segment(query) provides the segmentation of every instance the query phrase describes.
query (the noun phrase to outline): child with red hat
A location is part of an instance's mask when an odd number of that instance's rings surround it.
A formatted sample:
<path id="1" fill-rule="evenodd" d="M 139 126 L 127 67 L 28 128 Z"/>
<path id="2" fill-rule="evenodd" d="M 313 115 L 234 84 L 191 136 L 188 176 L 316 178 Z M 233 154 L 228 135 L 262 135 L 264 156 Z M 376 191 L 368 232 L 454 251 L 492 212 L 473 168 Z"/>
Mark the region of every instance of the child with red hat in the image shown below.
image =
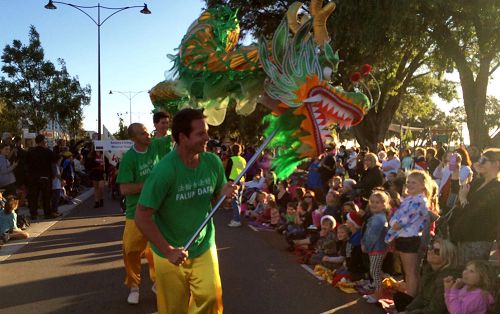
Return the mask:
<path id="1" fill-rule="evenodd" d="M 366 270 L 363 264 L 363 255 L 361 247 L 361 239 L 362 237 L 361 228 L 363 224 L 363 219 L 358 213 L 354 212 L 349 212 L 347 215 L 347 220 L 346 224 L 350 231 L 351 235 L 347 243 L 346 250 L 346 257 L 347 267 L 350 273 L 353 280 L 358 280 L 362 278 L 366 272 Z"/>

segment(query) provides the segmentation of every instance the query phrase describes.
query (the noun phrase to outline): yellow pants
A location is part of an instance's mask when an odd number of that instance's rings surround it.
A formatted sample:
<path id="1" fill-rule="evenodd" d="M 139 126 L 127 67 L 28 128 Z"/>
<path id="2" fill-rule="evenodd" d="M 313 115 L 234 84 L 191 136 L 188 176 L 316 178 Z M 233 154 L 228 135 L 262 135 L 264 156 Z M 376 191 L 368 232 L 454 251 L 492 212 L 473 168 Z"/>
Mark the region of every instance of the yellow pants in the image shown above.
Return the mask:
<path id="1" fill-rule="evenodd" d="M 123 255 L 126 273 L 124 282 L 127 287 L 139 286 L 141 278 L 141 259 L 143 254 L 145 254 L 149 267 L 149 274 L 152 281 L 155 282 L 155 274 L 154 263 L 152 253 L 147 240 L 137 227 L 133 219 L 126 219 L 124 232 L 123 235 Z"/>
<path id="2" fill-rule="evenodd" d="M 157 278 L 156 284 L 157 292 L 157 305 L 159 314 L 214 314 L 223 312 L 221 279 L 220 281 L 219 270 L 216 247 L 215 245 L 200 256 L 193 259 L 188 259 L 185 263 L 180 266 L 176 266 L 153 252 Z"/>

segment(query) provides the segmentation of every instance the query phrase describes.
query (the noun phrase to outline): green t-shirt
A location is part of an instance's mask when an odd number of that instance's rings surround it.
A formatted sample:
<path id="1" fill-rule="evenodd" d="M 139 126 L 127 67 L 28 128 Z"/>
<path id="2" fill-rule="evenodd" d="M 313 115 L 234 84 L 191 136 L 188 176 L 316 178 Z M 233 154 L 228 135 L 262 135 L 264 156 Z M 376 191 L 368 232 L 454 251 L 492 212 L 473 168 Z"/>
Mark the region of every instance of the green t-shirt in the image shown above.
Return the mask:
<path id="1" fill-rule="evenodd" d="M 145 152 L 137 152 L 133 145 L 123 156 L 120 163 L 117 179 L 117 183 L 144 183 L 149 175 L 155 164 L 157 164 L 162 157 L 171 150 L 171 143 L 170 136 L 158 139 L 153 139 Z M 136 206 L 139 199 L 140 193 L 126 196 L 126 219 L 135 219 L 135 214 Z"/>
<path id="2" fill-rule="evenodd" d="M 216 197 L 226 182 L 224 170 L 221 160 L 214 154 L 205 152 L 200 154 L 200 162 L 196 168 L 188 168 L 181 160 L 175 148 L 161 160 L 154 168 L 144 186 L 139 201 L 143 206 L 154 209 L 154 220 L 164 238 L 174 247 L 180 247 L 184 246 L 212 210 L 211 200 Z M 189 258 L 194 258 L 201 255 L 213 245 L 215 240 L 215 232 L 212 219 L 189 248 Z M 152 243 L 152 247 L 156 254 L 163 256 L 156 247 Z"/>

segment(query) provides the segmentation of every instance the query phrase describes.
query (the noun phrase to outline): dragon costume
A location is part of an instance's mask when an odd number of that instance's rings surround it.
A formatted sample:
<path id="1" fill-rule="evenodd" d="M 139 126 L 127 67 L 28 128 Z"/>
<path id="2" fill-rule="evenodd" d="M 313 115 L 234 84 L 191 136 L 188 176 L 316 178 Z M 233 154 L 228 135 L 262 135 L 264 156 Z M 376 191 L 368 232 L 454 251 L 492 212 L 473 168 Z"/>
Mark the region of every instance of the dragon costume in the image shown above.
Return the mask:
<path id="1" fill-rule="evenodd" d="M 373 106 L 373 101 L 359 90 L 344 91 L 342 87 L 331 85 L 330 78 L 337 70 L 339 58 L 330 45 L 325 21 L 335 8 L 333 1 L 322 7 L 322 0 L 312 0 L 310 7 L 311 17 L 298 22 L 297 14 L 303 3 L 295 2 L 290 8 L 287 15 L 276 30 L 270 44 L 261 38 L 258 45 L 237 47 L 239 28 L 235 13 L 228 8 L 220 6 L 206 10 L 191 26 L 182 41 L 177 55 L 171 57 L 174 61 L 174 80 L 159 83 L 150 93 L 155 108 L 174 112 L 184 106 L 204 108 L 210 125 L 218 125 L 224 120 L 226 109 L 230 101 L 236 102 L 236 112 L 244 115 L 252 112 L 257 102 L 267 105 L 273 112 L 264 118 L 269 124 L 265 132 L 266 136 L 274 130 L 280 129 L 270 145 L 280 148 L 273 165 L 278 177 L 285 178 L 305 159 L 320 155 L 331 133 L 330 128 L 334 125 L 344 128 L 359 124 L 368 110 Z"/>

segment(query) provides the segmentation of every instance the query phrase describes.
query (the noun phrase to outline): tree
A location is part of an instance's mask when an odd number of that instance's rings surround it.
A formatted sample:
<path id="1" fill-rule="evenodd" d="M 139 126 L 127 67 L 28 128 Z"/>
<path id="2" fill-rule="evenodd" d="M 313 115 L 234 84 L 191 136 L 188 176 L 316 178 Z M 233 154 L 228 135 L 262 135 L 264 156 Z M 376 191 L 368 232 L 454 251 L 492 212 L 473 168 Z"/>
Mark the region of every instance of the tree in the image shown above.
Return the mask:
<path id="1" fill-rule="evenodd" d="M 2 70 L 8 77 L 2 77 L 0 84 L 0 96 L 4 98 L 9 109 L 15 111 L 19 118 L 19 122 L 22 127 L 27 127 L 36 132 L 40 132 L 45 128 L 49 120 L 58 122 L 63 128 L 67 128 L 70 122 L 74 128 L 82 118 L 82 106 L 88 105 L 90 101 L 90 87 L 81 88 L 78 78 L 72 78 L 68 73 L 64 61 L 59 58 L 60 70 L 58 70 L 52 62 L 45 60 L 44 52 L 41 44 L 40 37 L 34 26 L 30 26 L 29 35 L 29 44 L 25 45 L 19 40 L 13 40 L 12 45 L 6 45 L 3 51 L 2 58 L 3 63 Z"/>
<path id="2" fill-rule="evenodd" d="M 129 139 L 128 132 L 128 127 L 125 125 L 124 120 L 122 114 L 119 113 L 117 114 L 119 119 L 118 131 L 113 134 L 114 137 L 118 140 L 125 140 Z"/>
<path id="3" fill-rule="evenodd" d="M 487 130 L 489 137 L 495 136 L 500 130 L 500 100 L 492 96 L 488 96 L 487 99 L 485 109 L 485 115 L 483 128 Z M 467 123 L 467 116 L 466 111 L 464 106 L 459 106 L 454 108 L 450 112 L 450 116 L 453 122 L 457 124 Z"/>
<path id="4" fill-rule="evenodd" d="M 437 0 L 435 1 L 420 1 L 420 11 L 428 26 L 428 32 L 439 48 L 437 52 L 442 64 L 457 70 L 459 74 L 462 91 L 467 124 L 469 131 L 471 144 L 482 148 L 488 145 L 490 141 L 488 134 L 488 129 L 484 127 L 486 120 L 487 92 L 488 82 L 490 77 L 500 65 L 500 2 L 494 0 L 462 1 L 450 0 Z"/>
<path id="5" fill-rule="evenodd" d="M 424 90 L 420 80 L 439 75 L 442 71 L 442 65 L 433 61 L 433 51 L 436 47 L 432 43 L 422 16 L 416 14 L 419 4 L 414 2 L 390 0 L 370 1 L 336 0 L 337 7 L 328 21 L 328 30 L 332 38 L 332 46 L 339 51 L 342 62 L 339 67 L 339 76 L 335 78 L 334 84 L 343 86 L 345 90 L 353 89 L 348 77 L 365 63 L 371 63 L 374 68 L 374 75 L 380 83 L 380 100 L 374 108 L 370 110 L 361 124 L 353 128 L 353 132 L 361 146 L 375 147 L 377 143 L 383 141 L 394 116 L 406 96 Z M 256 36 L 270 36 L 284 15 L 292 1 L 224 1 L 208 0 L 207 5 L 225 3 L 238 10 L 242 28 L 249 30 Z M 435 80 L 433 88 L 427 85 L 426 95 L 430 95 L 434 90 L 445 89 L 450 86 L 446 80 Z M 376 90 L 372 82 L 369 82 L 372 91 Z"/>

